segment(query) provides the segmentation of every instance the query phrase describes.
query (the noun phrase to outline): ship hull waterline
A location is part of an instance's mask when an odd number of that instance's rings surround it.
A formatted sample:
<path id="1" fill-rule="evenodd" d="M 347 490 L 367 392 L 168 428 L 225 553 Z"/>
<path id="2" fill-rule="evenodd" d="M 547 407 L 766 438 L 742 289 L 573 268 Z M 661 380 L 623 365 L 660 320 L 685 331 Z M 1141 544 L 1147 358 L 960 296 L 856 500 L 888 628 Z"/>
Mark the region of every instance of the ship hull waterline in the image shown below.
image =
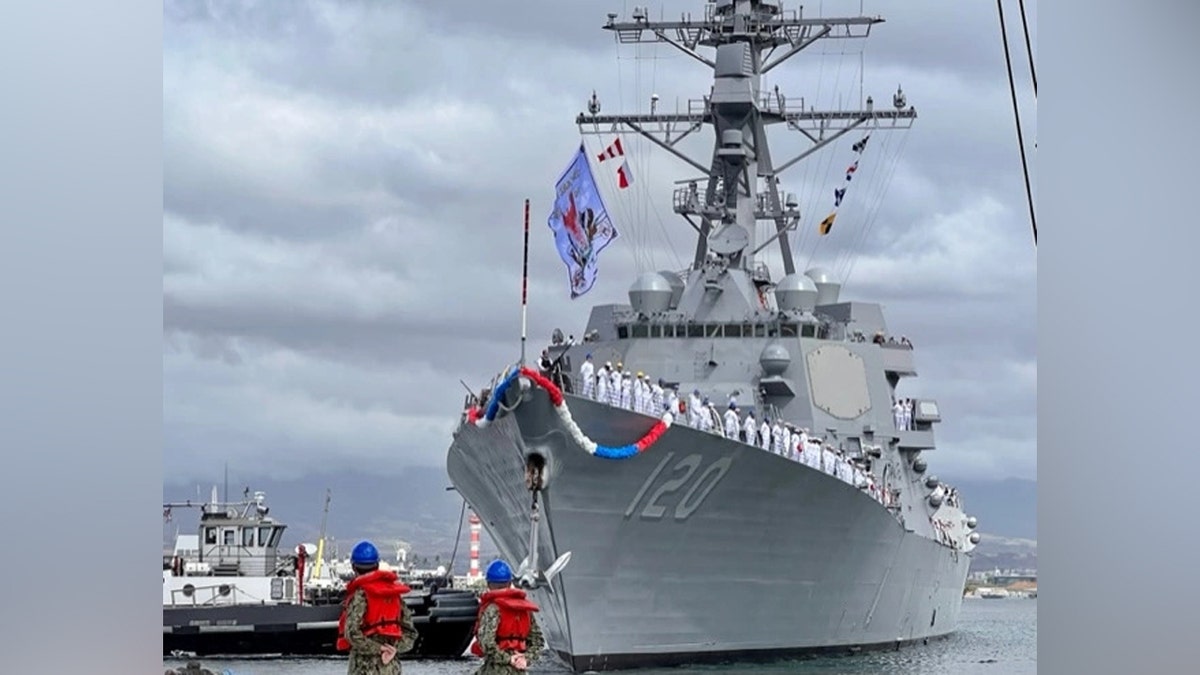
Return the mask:
<path id="1" fill-rule="evenodd" d="M 575 670 L 605 670 L 733 660 L 771 659 L 807 653 L 889 647 L 947 635 L 956 630 L 970 556 L 906 530 L 892 513 L 859 489 L 807 466 L 748 445 L 675 424 L 645 453 L 623 461 L 592 457 L 571 438 L 542 390 L 525 391 L 517 408 L 483 428 L 465 424 L 456 433 L 447 456 L 448 476 L 482 521 L 503 556 L 516 562 L 527 556 L 531 495 L 525 486 L 525 464 L 531 453 L 545 459 L 546 486 L 540 496 L 539 563 L 544 566 L 569 550 L 573 559 L 548 590 L 534 591 L 549 648 Z M 566 402 L 578 426 L 595 442 L 618 447 L 642 436 L 656 419 L 568 394 Z"/>

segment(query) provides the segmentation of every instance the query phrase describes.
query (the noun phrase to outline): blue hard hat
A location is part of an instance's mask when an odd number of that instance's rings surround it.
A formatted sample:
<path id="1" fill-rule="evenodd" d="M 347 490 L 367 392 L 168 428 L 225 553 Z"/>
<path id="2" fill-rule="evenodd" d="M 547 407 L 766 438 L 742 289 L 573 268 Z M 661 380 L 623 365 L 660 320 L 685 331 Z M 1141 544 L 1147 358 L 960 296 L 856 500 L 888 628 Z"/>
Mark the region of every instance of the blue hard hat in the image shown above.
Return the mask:
<path id="1" fill-rule="evenodd" d="M 377 549 L 370 541 L 362 541 L 353 548 L 351 556 L 351 563 L 354 565 L 373 565 L 379 563 L 380 557 Z"/>
<path id="2" fill-rule="evenodd" d="M 512 571 L 509 565 L 503 560 L 496 560 L 488 565 L 485 576 L 488 583 L 504 583 L 511 582 L 513 577 Z"/>

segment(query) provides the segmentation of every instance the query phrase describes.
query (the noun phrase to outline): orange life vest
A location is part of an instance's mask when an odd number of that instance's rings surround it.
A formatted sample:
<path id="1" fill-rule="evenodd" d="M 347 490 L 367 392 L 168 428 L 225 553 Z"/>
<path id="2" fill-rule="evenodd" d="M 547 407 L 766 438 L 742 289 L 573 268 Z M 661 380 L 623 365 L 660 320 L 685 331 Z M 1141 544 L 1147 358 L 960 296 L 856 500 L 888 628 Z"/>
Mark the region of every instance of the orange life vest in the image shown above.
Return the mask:
<path id="1" fill-rule="evenodd" d="M 499 611 L 499 621 L 496 631 L 496 643 L 499 648 L 506 651 L 525 652 L 527 647 L 526 641 L 528 637 L 532 620 L 532 613 L 539 610 L 538 606 L 527 599 L 525 591 L 515 588 L 486 591 L 481 597 L 475 628 L 475 637 L 470 648 L 472 654 L 483 657 L 485 654 L 479 641 L 478 630 L 479 619 L 490 604 L 495 604 Z"/>
<path id="2" fill-rule="evenodd" d="M 345 637 L 345 624 L 349 602 L 358 589 L 362 589 L 366 595 L 366 608 L 361 626 L 363 634 L 367 636 L 376 635 L 398 638 L 402 637 L 401 618 L 403 603 L 402 596 L 411 589 L 399 581 L 396 572 L 378 570 L 356 577 L 347 584 L 343 608 L 339 621 L 336 648 L 340 651 L 349 651 L 350 643 Z"/>

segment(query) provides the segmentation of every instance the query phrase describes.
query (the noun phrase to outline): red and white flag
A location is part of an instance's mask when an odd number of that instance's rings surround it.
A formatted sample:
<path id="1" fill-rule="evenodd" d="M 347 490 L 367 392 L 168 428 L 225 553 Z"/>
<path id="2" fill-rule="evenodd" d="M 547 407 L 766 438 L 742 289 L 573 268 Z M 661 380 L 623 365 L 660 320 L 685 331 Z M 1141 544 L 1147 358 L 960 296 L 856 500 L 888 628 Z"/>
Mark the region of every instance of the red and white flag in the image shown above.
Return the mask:
<path id="1" fill-rule="evenodd" d="M 633 182 L 633 178 L 630 167 L 626 159 L 618 170 L 618 186 L 622 189 L 629 187 Z"/>
<path id="2" fill-rule="evenodd" d="M 602 162 L 609 158 L 613 158 L 619 156 L 623 156 L 624 153 L 620 137 L 619 137 L 606 148 L 606 150 L 598 155 L 598 161 Z"/>

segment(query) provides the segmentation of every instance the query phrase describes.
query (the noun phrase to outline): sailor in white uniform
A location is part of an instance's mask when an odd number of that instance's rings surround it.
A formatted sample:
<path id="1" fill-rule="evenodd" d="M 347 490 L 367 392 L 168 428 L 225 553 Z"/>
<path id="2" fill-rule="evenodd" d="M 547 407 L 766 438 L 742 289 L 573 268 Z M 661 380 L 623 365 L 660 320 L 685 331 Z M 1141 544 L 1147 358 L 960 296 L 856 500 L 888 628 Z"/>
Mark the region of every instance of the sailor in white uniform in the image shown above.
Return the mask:
<path id="1" fill-rule="evenodd" d="M 753 411 L 748 411 L 747 416 L 743 424 L 743 431 L 744 437 L 742 440 L 746 443 L 752 445 L 757 445 L 758 426 L 755 420 Z"/>
<path id="2" fill-rule="evenodd" d="M 839 452 L 837 456 L 837 477 L 844 482 L 852 484 L 853 479 L 851 467 L 847 458 Z"/>
<path id="3" fill-rule="evenodd" d="M 596 400 L 606 404 L 610 402 L 609 395 L 610 384 L 611 362 L 607 362 L 600 369 L 597 374 L 596 383 Z"/>
<path id="4" fill-rule="evenodd" d="M 711 411 L 711 407 L 707 397 L 705 397 L 697 408 L 697 428 L 706 432 L 711 432 L 713 427 Z"/>
<path id="5" fill-rule="evenodd" d="M 740 423 L 737 410 L 736 402 L 731 401 L 724 415 L 725 437 L 732 439 L 737 439 L 739 431 Z"/>
<path id="6" fill-rule="evenodd" d="M 618 363 L 616 367 L 610 373 L 609 404 L 613 406 L 620 406 L 622 375 L 622 364 Z"/>
<path id="7" fill-rule="evenodd" d="M 580 367 L 579 373 L 581 381 L 581 394 L 588 399 L 594 398 L 595 388 L 595 368 L 592 360 L 592 356 L 589 352 L 585 358 L 584 362 Z"/>
<path id="8" fill-rule="evenodd" d="M 643 374 L 641 378 L 641 391 L 640 412 L 644 414 L 653 414 L 653 409 L 651 403 L 651 385 L 649 377 Z"/>
<path id="9" fill-rule="evenodd" d="M 821 452 L 822 461 L 821 464 L 821 468 L 823 472 L 830 475 L 834 475 L 836 468 L 836 456 L 830 446 L 823 444 Z"/>
<path id="10" fill-rule="evenodd" d="M 803 455 L 803 436 L 798 430 L 791 434 L 790 446 L 791 450 L 791 457 L 794 461 L 801 462 Z"/>
<path id="11" fill-rule="evenodd" d="M 690 395 L 687 402 L 688 414 L 688 425 L 694 428 L 701 428 L 700 423 L 703 403 L 698 389 L 695 389 Z"/>
<path id="12" fill-rule="evenodd" d="M 809 436 L 809 429 L 800 429 L 800 464 L 810 467 L 815 467 L 821 463 L 811 458 L 815 453 L 815 444 Z"/>
<path id="13" fill-rule="evenodd" d="M 722 417 L 712 401 L 708 400 L 705 404 L 707 415 L 711 422 L 711 426 L 710 431 L 723 437 L 725 436 Z"/>

